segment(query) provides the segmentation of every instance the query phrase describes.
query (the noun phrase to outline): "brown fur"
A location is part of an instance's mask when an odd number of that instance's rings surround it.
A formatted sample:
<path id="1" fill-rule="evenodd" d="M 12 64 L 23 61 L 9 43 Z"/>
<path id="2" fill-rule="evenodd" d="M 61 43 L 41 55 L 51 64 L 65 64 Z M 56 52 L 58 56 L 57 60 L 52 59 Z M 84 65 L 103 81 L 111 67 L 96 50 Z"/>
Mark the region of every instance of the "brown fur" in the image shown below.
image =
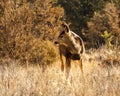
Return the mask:
<path id="1" fill-rule="evenodd" d="M 67 24 L 62 24 L 63 31 L 62 29 L 61 32 L 56 41 L 55 40 L 55 44 L 58 44 L 59 46 L 59 51 L 61 63 L 61 69 L 63 72 L 65 68 L 66 70 L 66 78 L 70 77 L 69 76 L 69 74 L 71 66 L 71 60 L 78 60 L 79 62 L 79 66 L 82 72 L 83 72 L 82 62 L 82 58 L 85 52 L 84 44 L 82 39 L 77 35 L 73 32 L 71 31 L 70 30 Z M 65 59 L 67 61 L 64 61 L 64 57 Z"/>

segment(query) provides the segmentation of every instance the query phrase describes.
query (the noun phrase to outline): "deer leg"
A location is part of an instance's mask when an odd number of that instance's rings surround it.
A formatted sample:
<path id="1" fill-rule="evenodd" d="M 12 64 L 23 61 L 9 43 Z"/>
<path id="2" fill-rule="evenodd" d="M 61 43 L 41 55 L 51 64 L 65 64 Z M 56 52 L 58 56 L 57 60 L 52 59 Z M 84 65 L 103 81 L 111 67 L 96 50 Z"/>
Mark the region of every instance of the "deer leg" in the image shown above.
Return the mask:
<path id="1" fill-rule="evenodd" d="M 61 65 L 61 71 L 64 71 L 64 66 L 63 55 L 60 55 Z"/>
<path id="2" fill-rule="evenodd" d="M 66 79 L 68 79 L 70 71 L 71 66 L 71 62 L 70 58 L 66 58 Z"/>
<path id="3" fill-rule="evenodd" d="M 81 58 L 79 61 L 79 66 L 82 73 L 83 73 L 83 69 L 82 60 Z"/>

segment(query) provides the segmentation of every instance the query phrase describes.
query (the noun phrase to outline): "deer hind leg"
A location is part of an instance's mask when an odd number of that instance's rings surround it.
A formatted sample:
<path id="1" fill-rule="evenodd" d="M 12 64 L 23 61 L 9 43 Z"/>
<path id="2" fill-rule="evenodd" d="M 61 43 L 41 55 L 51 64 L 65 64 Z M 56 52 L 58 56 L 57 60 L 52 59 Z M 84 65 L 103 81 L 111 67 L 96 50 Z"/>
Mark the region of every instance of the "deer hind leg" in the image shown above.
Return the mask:
<path id="1" fill-rule="evenodd" d="M 66 58 L 66 79 L 68 79 L 70 71 L 71 66 L 71 62 L 70 58 Z"/>

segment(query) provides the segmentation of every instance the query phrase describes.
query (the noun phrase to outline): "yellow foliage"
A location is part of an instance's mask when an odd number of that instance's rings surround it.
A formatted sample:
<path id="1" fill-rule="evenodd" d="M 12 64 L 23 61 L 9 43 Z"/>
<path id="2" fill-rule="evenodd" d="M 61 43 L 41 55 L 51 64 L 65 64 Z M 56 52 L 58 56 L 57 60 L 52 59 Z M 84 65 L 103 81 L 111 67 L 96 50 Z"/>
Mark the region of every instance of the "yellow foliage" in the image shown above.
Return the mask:
<path id="1" fill-rule="evenodd" d="M 12 0 L 6 1 L 3 0 L 1 1 L 0 10 L 3 9 L 2 15 L 0 15 L 0 58 L 7 56 L 13 59 L 17 59 L 24 63 L 27 62 L 43 64 L 49 64 L 54 61 L 55 61 L 56 56 L 56 52 L 53 44 L 52 43 L 54 40 L 56 36 L 59 32 L 59 28 L 58 25 L 62 22 L 61 19 L 62 18 L 64 14 L 64 9 L 59 6 L 53 6 L 54 2 L 53 4 L 52 0 L 37 0 L 33 1 L 27 0 Z"/>

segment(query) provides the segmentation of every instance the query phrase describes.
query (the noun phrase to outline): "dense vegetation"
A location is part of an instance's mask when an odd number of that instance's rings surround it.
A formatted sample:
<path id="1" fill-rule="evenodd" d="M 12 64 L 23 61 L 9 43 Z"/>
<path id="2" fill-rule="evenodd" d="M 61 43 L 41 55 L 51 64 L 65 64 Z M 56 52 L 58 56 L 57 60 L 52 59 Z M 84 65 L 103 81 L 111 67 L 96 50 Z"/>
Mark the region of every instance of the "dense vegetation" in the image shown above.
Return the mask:
<path id="1" fill-rule="evenodd" d="M 87 41 L 87 44 L 89 48 L 94 47 L 98 48 L 100 46 L 98 45 L 104 44 L 109 42 L 110 43 L 114 44 L 119 43 L 120 45 L 120 40 L 117 39 L 120 37 L 120 4 L 120 0 L 69 0 L 58 0 L 60 5 L 64 7 L 65 12 L 66 20 L 71 23 L 71 28 L 85 40 L 83 41 Z M 111 35 L 109 36 L 105 36 L 104 32 L 106 32 Z"/>
<path id="2" fill-rule="evenodd" d="M 120 0 L 0 0 L 0 96 L 119 96 L 120 92 Z M 57 48 L 54 44 L 54 41 L 57 37 L 59 33 L 59 28 L 63 21 L 67 22 L 72 30 L 82 37 L 84 41 L 86 49 L 86 53 L 83 59 L 83 75 L 80 71 L 79 67 L 77 66 L 78 62 L 76 61 L 71 63 L 70 81 L 71 85 L 66 80 L 64 72 L 61 72 L 60 68 L 61 64 L 59 57 Z M 50 67 L 46 66 L 47 65 L 51 65 Z"/>
<path id="3" fill-rule="evenodd" d="M 28 0 L 8 0 L 10 1 L 5 0 L 1 0 L 0 10 L 1 14 L 0 19 L 0 57 L 6 57 L 6 56 L 14 59 L 18 59 L 24 63 L 26 62 L 39 63 L 39 62 L 42 64 L 49 64 L 53 62 L 51 61 L 54 61 L 56 57 L 56 54 L 54 50 L 54 46 L 52 42 L 49 41 L 53 41 L 59 31 L 58 28 L 60 27 L 58 27 L 61 23 L 61 18 L 63 18 L 64 12 L 63 8 L 62 8 L 59 6 L 54 6 L 52 0 Z"/>
<path id="4" fill-rule="evenodd" d="M 1 0 L 0 3 L 0 58 L 7 57 L 11 58 L 16 60 L 17 59 L 24 63 L 32 62 L 31 63 L 49 64 L 55 61 L 57 54 L 53 42 L 59 33 L 59 27 L 62 22 L 62 21 L 66 21 L 70 26 L 72 30 L 82 37 L 85 42 L 86 46 L 86 48 L 97 48 L 101 45 L 106 44 L 110 49 L 111 47 L 120 45 L 120 6 L 120 1 L 118 0 L 64 0 Z"/>

